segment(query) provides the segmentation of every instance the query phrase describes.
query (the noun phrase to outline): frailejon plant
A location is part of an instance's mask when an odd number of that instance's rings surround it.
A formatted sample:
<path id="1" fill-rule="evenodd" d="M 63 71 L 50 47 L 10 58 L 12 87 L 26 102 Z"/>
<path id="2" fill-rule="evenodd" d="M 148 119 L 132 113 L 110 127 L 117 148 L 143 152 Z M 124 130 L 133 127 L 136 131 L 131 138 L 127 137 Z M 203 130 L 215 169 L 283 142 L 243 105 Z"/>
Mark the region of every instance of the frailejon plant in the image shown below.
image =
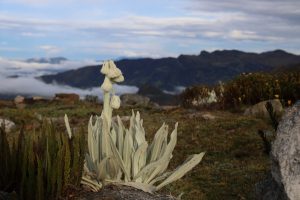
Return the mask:
<path id="1" fill-rule="evenodd" d="M 120 98 L 114 94 L 113 83 L 123 82 L 124 78 L 121 71 L 117 68 L 113 61 L 107 61 L 102 65 L 101 73 L 105 75 L 105 78 L 101 88 L 104 94 L 103 99 L 103 110 L 101 116 L 91 116 L 88 126 L 88 152 L 85 158 L 85 174 L 81 182 L 95 191 L 99 190 L 104 184 L 121 184 L 131 186 L 151 193 L 160 189 L 166 185 L 181 178 L 183 176 L 200 162 L 204 156 L 204 152 L 190 156 L 184 163 L 171 172 L 166 172 L 175 146 L 177 141 L 177 129 L 178 123 L 176 123 L 175 128 L 168 138 L 168 126 L 164 123 L 156 133 L 152 143 L 148 143 L 145 138 L 145 131 L 143 127 L 143 122 L 138 111 L 137 113 L 132 112 L 129 128 L 126 128 L 118 115 L 116 122 L 112 119 L 112 110 L 120 108 Z"/>

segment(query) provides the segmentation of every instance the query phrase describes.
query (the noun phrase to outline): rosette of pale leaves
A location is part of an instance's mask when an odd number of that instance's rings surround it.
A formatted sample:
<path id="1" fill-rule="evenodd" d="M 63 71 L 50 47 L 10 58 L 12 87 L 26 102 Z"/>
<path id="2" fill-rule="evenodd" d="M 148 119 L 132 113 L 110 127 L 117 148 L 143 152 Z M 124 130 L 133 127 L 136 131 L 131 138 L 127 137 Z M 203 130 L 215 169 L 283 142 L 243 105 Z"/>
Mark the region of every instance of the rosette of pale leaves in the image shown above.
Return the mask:
<path id="1" fill-rule="evenodd" d="M 148 192 L 153 192 L 158 190 L 170 183 L 179 179 L 199 163 L 205 153 L 195 154 L 187 158 L 187 160 L 173 171 L 167 172 L 168 165 L 172 157 L 172 153 L 175 147 L 177 140 L 177 129 L 178 123 L 176 123 L 174 130 L 168 135 L 168 125 L 164 124 L 157 131 L 152 142 L 148 143 L 145 138 L 145 131 L 143 127 L 143 121 L 140 117 L 140 112 L 136 113 L 132 112 L 129 128 L 125 128 L 119 115 L 116 121 L 112 121 L 112 110 L 119 107 L 113 104 L 120 101 L 116 96 L 109 94 L 112 92 L 105 87 L 102 87 L 104 94 L 103 110 L 101 116 L 91 116 L 88 126 L 88 152 L 86 155 L 85 174 L 81 182 L 95 191 L 99 190 L 103 184 L 107 184 L 111 183 L 128 185 Z M 105 75 L 105 84 L 115 83 L 113 80 L 124 79 L 121 72 L 112 61 L 104 62 L 101 72 Z"/>

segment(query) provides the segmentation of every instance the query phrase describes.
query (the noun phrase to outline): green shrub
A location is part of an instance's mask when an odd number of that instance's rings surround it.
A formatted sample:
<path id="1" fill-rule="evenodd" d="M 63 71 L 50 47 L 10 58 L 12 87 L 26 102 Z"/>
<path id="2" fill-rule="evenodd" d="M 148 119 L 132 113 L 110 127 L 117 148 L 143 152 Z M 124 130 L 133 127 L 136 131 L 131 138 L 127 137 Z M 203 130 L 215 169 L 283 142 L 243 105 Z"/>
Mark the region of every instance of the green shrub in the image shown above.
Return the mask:
<path id="1" fill-rule="evenodd" d="M 242 105 L 252 105 L 257 103 L 261 101 L 273 99 L 277 98 L 281 100 L 286 105 L 290 105 L 300 98 L 300 72 L 291 72 L 289 73 L 272 74 L 262 73 L 255 73 L 243 74 L 239 76 L 225 84 L 224 90 L 223 103 L 227 108 L 232 107 L 236 107 Z"/>
<path id="2" fill-rule="evenodd" d="M 252 105 L 261 101 L 270 99 L 274 99 L 277 94 L 279 98 L 280 89 L 278 81 L 276 81 L 275 77 L 269 74 L 259 73 L 251 73 L 247 74 L 243 74 L 239 76 L 225 84 L 224 91 L 225 89 L 223 100 L 225 107 L 236 107 L 242 105 Z"/>
<path id="3" fill-rule="evenodd" d="M 218 108 L 238 108 L 244 105 L 253 105 L 259 102 L 272 99 L 280 99 L 285 106 L 291 105 L 300 99 L 300 72 L 284 72 L 275 74 L 261 73 L 245 73 L 238 76 L 232 80 L 225 83 L 226 84 L 221 84 L 211 87 L 203 85 L 188 87 L 181 95 L 181 106 L 188 108 L 192 107 L 195 108 L 199 108 L 215 106 Z M 211 92 L 215 91 L 215 100 L 211 102 Z"/>
<path id="4" fill-rule="evenodd" d="M 218 86 L 212 87 L 201 85 L 189 87 L 184 90 L 180 96 L 181 100 L 181 105 L 186 108 L 190 108 L 192 107 L 196 108 L 211 107 L 214 105 L 218 104 L 222 100 L 223 90 L 223 86 L 224 85 L 220 84 Z"/>

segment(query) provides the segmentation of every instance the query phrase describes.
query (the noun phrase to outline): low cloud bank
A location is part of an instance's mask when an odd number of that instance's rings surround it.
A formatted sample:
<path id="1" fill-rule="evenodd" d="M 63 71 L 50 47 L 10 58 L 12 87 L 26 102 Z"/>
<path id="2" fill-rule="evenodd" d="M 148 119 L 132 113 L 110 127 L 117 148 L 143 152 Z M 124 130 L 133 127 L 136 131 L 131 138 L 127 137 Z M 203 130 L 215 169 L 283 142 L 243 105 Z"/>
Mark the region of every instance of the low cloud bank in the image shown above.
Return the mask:
<path id="1" fill-rule="evenodd" d="M 175 86 L 173 91 L 163 90 L 164 93 L 174 95 L 178 95 L 182 93 L 186 88 L 187 87 L 181 86 Z"/>
<path id="2" fill-rule="evenodd" d="M 57 93 L 75 93 L 79 95 L 83 98 L 86 95 L 93 95 L 98 96 L 102 100 L 102 90 L 98 87 L 87 89 L 82 89 L 61 85 L 47 84 L 43 82 L 32 77 L 7 78 L 0 75 L 0 94 L 11 95 L 16 95 L 20 94 L 24 95 L 33 96 L 53 97 Z M 116 85 L 114 86 L 116 94 L 131 93 L 136 93 L 138 90 L 138 88 L 134 86 Z"/>
<path id="3" fill-rule="evenodd" d="M 93 95 L 97 96 L 102 100 L 102 92 L 100 88 L 100 82 L 98 87 L 87 89 L 81 89 L 68 86 L 64 85 L 52 84 L 47 84 L 35 78 L 34 77 L 55 72 L 78 68 L 83 66 L 90 65 L 101 64 L 94 61 L 83 61 L 79 62 L 73 61 L 67 61 L 60 64 L 36 63 L 27 63 L 23 61 L 11 60 L 0 58 L 0 95 L 20 95 L 34 96 L 53 97 L 57 93 L 75 93 L 81 96 L 82 99 L 86 95 Z M 131 93 L 136 93 L 138 90 L 138 88 L 134 86 L 116 85 L 114 86 L 116 94 Z M 18 78 L 9 78 L 9 76 L 15 76 Z"/>
<path id="4" fill-rule="evenodd" d="M 77 61 L 73 61 L 69 60 L 61 62 L 60 64 L 42 63 L 36 63 L 32 62 L 30 63 L 20 60 L 13 60 L 0 57 L 0 75 L 5 76 L 13 76 L 17 75 L 24 76 L 38 76 L 51 73 L 55 73 L 78 68 L 91 65 L 99 65 L 100 67 L 101 62 L 97 62 L 92 60 Z"/>

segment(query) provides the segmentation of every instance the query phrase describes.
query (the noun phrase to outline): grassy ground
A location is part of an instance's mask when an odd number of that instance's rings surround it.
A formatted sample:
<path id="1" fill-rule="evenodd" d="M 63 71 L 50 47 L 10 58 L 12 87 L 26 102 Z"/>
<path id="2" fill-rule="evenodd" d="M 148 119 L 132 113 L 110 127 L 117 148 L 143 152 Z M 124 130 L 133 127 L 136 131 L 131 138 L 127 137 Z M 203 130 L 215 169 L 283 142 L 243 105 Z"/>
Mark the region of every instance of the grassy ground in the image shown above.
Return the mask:
<path id="1" fill-rule="evenodd" d="M 227 111 L 208 111 L 217 118 L 213 120 L 204 120 L 196 111 L 186 110 L 179 108 L 167 110 L 148 108 L 134 108 L 134 110 L 140 110 L 141 116 L 144 120 L 144 125 L 148 139 L 151 140 L 156 132 L 163 122 L 169 123 L 169 131 L 171 132 L 176 122 L 179 122 L 178 142 L 170 166 L 171 170 L 182 163 L 188 155 L 205 151 L 206 154 L 202 162 L 184 177 L 180 180 L 165 187 L 161 192 L 176 196 L 183 192 L 182 199 L 186 199 L 190 200 L 197 199 L 209 200 L 224 199 L 254 199 L 254 187 L 256 183 L 264 178 L 269 167 L 269 159 L 263 152 L 263 144 L 257 133 L 258 129 L 272 129 L 267 120 L 251 117 L 246 117 L 239 113 L 231 113 Z M 4 107 L 0 108 L 0 117 L 8 118 L 16 122 L 19 128 L 23 119 L 26 123 L 26 128 L 31 129 L 39 123 L 37 116 L 62 118 L 67 113 L 72 127 L 81 126 L 86 127 L 87 122 L 91 114 L 101 114 L 101 106 L 83 103 L 72 105 L 67 105 L 54 103 L 29 106 L 22 110 Z M 123 116 L 131 115 L 131 108 L 123 108 L 113 113 Z M 62 119 L 57 121 L 61 128 L 64 128 Z"/>

